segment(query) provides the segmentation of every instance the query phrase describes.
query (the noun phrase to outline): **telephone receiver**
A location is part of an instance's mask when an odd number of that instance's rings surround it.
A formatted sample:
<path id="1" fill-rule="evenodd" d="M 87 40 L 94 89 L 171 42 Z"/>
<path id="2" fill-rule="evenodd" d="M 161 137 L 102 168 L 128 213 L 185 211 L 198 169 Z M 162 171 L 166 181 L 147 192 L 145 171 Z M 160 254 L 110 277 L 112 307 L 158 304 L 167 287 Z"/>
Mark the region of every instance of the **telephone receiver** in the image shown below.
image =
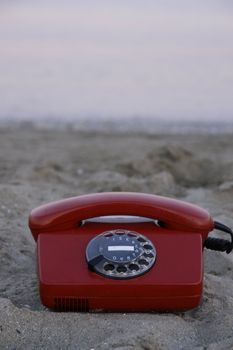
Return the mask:
<path id="1" fill-rule="evenodd" d="M 222 224 L 214 222 L 209 213 L 205 210 L 195 205 L 174 199 L 154 195 L 139 193 L 115 193 L 99 193 L 70 198 L 47 204 L 37 208 L 32 211 L 29 219 L 29 226 L 32 232 L 34 239 L 37 240 L 39 233 L 51 231 L 59 232 L 59 230 L 73 228 L 81 225 L 83 221 L 91 218 L 100 216 L 123 215 L 137 216 L 150 218 L 158 221 L 161 226 L 175 230 L 201 233 L 207 248 L 215 250 L 225 251 L 229 254 L 232 249 L 232 242 L 216 239 L 206 240 L 209 232 L 215 228 L 228 233 L 232 235 L 232 230 Z"/>
<path id="2" fill-rule="evenodd" d="M 84 195 L 49 203 L 32 210 L 29 219 L 29 226 L 37 244 L 38 268 L 42 303 L 48 307 L 60 310 L 72 310 L 85 311 L 94 310 L 129 311 L 168 310 L 188 309 L 198 305 L 201 297 L 203 274 L 203 262 L 202 255 L 203 247 L 214 250 L 230 253 L 233 247 L 233 235 L 230 228 L 213 220 L 208 212 L 204 209 L 192 204 L 169 198 L 150 194 L 122 192 L 109 192 Z M 209 232 L 216 228 L 231 235 L 231 241 L 223 239 L 208 237 Z M 114 217 L 119 219 L 114 221 Z"/>

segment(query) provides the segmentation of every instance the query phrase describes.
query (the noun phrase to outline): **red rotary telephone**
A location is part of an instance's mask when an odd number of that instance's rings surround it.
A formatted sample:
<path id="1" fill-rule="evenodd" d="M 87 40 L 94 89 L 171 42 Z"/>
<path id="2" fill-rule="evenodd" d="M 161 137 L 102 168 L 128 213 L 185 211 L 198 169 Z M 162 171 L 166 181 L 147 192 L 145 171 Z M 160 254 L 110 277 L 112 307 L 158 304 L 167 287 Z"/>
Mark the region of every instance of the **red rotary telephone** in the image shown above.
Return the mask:
<path id="1" fill-rule="evenodd" d="M 34 238 L 37 242 L 38 267 L 41 301 L 47 307 L 62 311 L 136 311 L 169 310 L 186 310 L 198 306 L 200 302 L 203 288 L 203 247 L 216 250 L 230 252 L 233 247 L 232 232 L 228 227 L 213 220 L 207 211 L 197 206 L 180 201 L 155 195 L 139 193 L 120 193 L 114 192 L 79 196 L 47 204 L 32 210 L 29 220 L 29 226 Z M 207 238 L 208 233 L 215 228 L 231 234 L 231 242 L 226 240 L 214 238 Z"/>

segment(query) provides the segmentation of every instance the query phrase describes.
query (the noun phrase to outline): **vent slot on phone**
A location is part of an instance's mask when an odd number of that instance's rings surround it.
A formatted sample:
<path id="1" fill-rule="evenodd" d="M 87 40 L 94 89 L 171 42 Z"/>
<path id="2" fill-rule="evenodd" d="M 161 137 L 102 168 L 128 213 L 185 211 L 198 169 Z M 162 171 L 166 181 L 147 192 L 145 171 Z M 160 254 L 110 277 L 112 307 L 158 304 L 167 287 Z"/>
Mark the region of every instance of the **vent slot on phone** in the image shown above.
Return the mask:
<path id="1" fill-rule="evenodd" d="M 71 311 L 88 312 L 89 310 L 89 300 L 86 298 L 81 298 L 63 297 L 56 297 L 58 298 L 54 298 L 54 306 L 55 310 L 60 311 Z"/>

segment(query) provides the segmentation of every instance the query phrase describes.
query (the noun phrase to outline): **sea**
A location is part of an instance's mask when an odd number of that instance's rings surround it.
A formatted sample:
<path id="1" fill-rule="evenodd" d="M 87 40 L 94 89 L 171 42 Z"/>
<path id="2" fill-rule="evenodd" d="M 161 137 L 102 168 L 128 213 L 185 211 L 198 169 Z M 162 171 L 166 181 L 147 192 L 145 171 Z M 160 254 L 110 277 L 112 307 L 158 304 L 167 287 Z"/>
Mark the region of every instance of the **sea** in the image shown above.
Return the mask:
<path id="1" fill-rule="evenodd" d="M 49 118 L 36 118 L 32 119 L 24 118 L 17 119 L 11 118 L 0 119 L 0 128 L 21 129 L 21 128 L 31 130 L 31 129 L 48 130 L 72 130 L 88 132 L 94 132 L 139 133 L 151 135 L 158 134 L 210 134 L 214 135 L 221 134 L 233 134 L 233 121 L 205 121 L 165 120 L 142 117 L 132 118 L 134 117 L 108 119 L 95 116 L 94 118 L 88 117 L 80 118 L 55 118 L 57 117 Z"/>

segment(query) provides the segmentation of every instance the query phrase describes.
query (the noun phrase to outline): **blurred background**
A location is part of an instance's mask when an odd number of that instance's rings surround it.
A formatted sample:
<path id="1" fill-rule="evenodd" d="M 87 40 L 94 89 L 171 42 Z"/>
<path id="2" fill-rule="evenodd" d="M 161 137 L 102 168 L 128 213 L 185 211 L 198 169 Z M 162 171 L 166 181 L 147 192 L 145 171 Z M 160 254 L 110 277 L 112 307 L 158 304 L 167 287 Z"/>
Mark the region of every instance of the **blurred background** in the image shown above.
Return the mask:
<path id="1" fill-rule="evenodd" d="M 233 7 L 231 1 L 217 1 L 213 0 L 189 2 L 183 0 L 145 1 L 130 0 L 106 1 L 43 0 L 39 1 L 29 0 L 8 1 L 0 0 L 0 121 L 27 120 L 38 123 L 52 124 L 56 121 L 62 123 L 86 123 L 94 125 L 102 121 L 114 122 L 120 124 L 135 121 L 145 122 L 147 128 L 154 123 L 208 123 L 231 122 L 233 118 Z"/>

